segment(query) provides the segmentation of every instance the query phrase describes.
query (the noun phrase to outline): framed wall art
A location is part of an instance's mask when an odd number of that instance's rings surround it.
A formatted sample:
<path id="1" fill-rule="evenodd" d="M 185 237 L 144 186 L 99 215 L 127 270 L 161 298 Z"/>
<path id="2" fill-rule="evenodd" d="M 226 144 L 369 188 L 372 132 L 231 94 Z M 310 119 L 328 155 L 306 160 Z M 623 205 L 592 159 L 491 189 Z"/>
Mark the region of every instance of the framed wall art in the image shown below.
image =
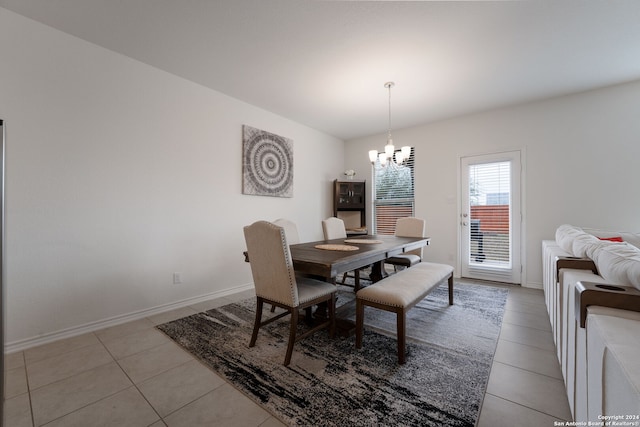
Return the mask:
<path id="1" fill-rule="evenodd" d="M 293 140 L 245 125 L 243 125 L 243 194 L 279 197 L 293 197 Z"/>

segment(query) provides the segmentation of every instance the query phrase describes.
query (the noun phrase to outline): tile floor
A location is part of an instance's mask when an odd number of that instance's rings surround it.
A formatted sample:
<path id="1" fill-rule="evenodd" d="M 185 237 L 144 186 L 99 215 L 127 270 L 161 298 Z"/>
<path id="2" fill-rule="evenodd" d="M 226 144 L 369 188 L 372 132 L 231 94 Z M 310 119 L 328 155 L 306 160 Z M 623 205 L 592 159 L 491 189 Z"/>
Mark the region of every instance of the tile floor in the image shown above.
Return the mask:
<path id="1" fill-rule="evenodd" d="M 6 359 L 5 412 L 5 427 L 62 426 L 149 426 L 153 427 L 202 426 L 283 426 L 281 422 L 239 392 L 155 329 L 155 325 L 252 296 L 253 291 L 215 300 L 8 355 Z M 478 426 L 552 426 L 555 420 L 570 420 L 570 413 L 559 366 L 556 358 L 542 291 L 511 287 L 500 337 Z"/>

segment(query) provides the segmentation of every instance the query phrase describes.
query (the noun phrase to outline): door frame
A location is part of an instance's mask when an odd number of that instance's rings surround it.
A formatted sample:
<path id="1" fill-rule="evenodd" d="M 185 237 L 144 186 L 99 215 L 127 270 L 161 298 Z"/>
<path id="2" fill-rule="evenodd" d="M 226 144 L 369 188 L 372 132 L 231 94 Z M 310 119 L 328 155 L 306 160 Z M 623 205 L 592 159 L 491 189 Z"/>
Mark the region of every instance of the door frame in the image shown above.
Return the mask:
<path id="1" fill-rule="evenodd" d="M 456 268 L 459 273 L 460 277 L 464 277 L 462 273 L 462 269 L 463 257 L 467 255 L 463 253 L 463 246 L 462 244 L 463 232 L 461 224 L 463 209 L 462 178 L 462 163 L 464 158 L 475 157 L 480 158 L 484 157 L 488 158 L 515 153 L 519 153 L 520 163 L 519 189 L 520 227 L 519 246 L 513 250 L 519 249 L 519 260 L 521 268 L 520 279 L 520 285 L 525 287 L 527 282 L 526 231 L 526 199 L 525 195 L 526 181 L 526 147 L 515 147 L 486 152 L 459 153 L 457 157 L 457 204 L 456 227 L 457 233 Z"/>
<path id="2" fill-rule="evenodd" d="M 5 299 L 5 264 L 4 260 L 5 256 L 5 166 L 5 131 L 6 123 L 0 117 L 0 397 L 2 405 L 0 408 L 0 427 L 4 426 L 4 420 L 5 412 L 4 408 L 5 396 L 4 384 L 6 375 L 4 370 L 5 364 L 4 354 L 5 350 L 4 345 L 5 335 L 5 308 L 6 304 Z"/>

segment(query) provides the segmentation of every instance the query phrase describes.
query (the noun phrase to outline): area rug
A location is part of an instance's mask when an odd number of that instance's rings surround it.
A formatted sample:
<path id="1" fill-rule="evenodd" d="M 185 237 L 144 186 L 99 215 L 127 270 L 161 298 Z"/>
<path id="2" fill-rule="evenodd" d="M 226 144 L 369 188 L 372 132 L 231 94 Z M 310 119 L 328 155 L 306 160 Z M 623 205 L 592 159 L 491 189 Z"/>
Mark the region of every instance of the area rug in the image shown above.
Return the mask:
<path id="1" fill-rule="evenodd" d="M 249 299 L 163 324 L 158 328 L 256 402 L 288 425 L 321 426 L 475 426 L 487 383 L 501 325 L 508 290 L 496 287 L 455 283 L 454 306 L 449 306 L 446 284 L 436 289 L 409 312 L 407 323 L 407 363 L 401 366 L 397 364 L 397 344 L 395 338 L 395 315 L 367 307 L 365 314 L 365 331 L 362 349 L 356 350 L 354 336 L 330 339 L 326 331 L 321 331 L 295 344 L 291 365 L 283 366 L 288 334 L 289 316 L 261 328 L 255 348 L 248 348 L 255 312 L 255 299 Z M 355 305 L 352 288 L 340 287 L 338 315 L 343 318 L 355 318 Z"/>

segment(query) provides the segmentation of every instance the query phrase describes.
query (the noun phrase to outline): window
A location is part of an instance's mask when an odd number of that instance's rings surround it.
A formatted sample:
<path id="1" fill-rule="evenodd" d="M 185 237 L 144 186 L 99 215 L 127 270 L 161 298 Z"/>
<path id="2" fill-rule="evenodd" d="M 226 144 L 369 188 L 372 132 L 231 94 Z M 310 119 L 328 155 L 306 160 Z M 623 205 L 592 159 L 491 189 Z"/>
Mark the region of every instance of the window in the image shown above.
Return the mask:
<path id="1" fill-rule="evenodd" d="M 409 159 L 398 165 L 393 162 L 383 167 L 377 159 L 374 165 L 374 222 L 373 229 L 375 234 L 392 235 L 395 233 L 395 226 L 398 218 L 414 216 L 414 148 L 412 148 Z"/>
<path id="2" fill-rule="evenodd" d="M 476 262 L 511 268 L 510 232 L 511 162 L 507 161 L 478 164 L 469 165 L 469 200 L 470 208 L 471 244 L 470 263 Z"/>

